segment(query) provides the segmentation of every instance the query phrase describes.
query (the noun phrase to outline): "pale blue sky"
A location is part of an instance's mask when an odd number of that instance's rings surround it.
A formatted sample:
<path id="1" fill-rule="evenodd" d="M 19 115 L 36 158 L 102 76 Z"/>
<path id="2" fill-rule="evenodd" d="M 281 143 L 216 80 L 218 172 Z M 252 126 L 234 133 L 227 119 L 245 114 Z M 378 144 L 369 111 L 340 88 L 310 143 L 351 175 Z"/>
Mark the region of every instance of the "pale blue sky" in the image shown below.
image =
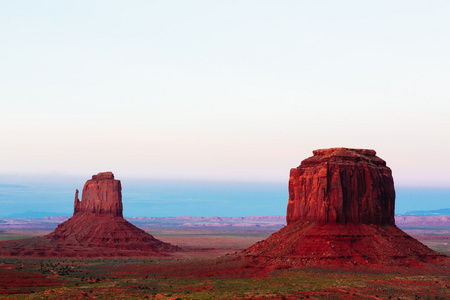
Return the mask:
<path id="1" fill-rule="evenodd" d="M 87 179 L 98 172 L 111 170 L 120 178 L 147 178 L 287 182 L 290 168 L 298 166 L 314 149 L 339 146 L 375 149 L 392 169 L 396 185 L 450 186 L 450 16 L 450 1 L 238 1 L 1 1 L 0 6 L 0 174 L 33 174 L 45 177 L 49 174 L 77 176 Z"/>

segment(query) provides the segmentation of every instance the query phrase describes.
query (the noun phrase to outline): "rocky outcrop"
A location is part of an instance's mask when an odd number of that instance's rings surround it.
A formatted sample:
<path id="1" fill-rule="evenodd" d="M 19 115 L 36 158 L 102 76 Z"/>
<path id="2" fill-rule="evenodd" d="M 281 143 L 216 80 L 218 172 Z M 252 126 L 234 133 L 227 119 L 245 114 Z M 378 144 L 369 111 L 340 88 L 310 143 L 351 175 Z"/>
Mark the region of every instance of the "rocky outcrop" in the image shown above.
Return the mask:
<path id="1" fill-rule="evenodd" d="M 299 220 L 306 220 L 321 223 L 394 225 L 394 210 L 395 192 L 391 169 L 386 166 L 386 162 L 378 157 L 377 158 L 375 150 L 342 148 L 333 148 L 313 151 L 314 156 L 303 160 L 300 166 L 290 171 L 289 188 L 289 200 L 287 208 L 287 225 Z"/>

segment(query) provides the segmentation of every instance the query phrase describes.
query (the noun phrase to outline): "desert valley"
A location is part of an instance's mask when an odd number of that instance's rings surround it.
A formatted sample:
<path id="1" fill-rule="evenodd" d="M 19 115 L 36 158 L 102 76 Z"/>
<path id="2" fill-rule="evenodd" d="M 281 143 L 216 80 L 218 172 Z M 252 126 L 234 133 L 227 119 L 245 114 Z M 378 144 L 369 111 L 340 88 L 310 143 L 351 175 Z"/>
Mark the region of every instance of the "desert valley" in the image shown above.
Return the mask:
<path id="1" fill-rule="evenodd" d="M 446 216 L 394 216 L 395 194 L 391 171 L 373 150 L 330 148 L 316 151 L 297 168 L 291 170 L 287 216 L 232 217 L 123 218 L 123 207 L 120 181 L 110 172 L 95 174 L 84 186 L 80 202 L 78 189 L 75 194 L 73 217 L 52 217 L 41 219 L 0 219 L 0 297 L 7 299 L 302 299 L 448 299 L 450 295 L 450 265 L 449 258 L 450 218 Z"/>
<path id="2" fill-rule="evenodd" d="M 450 299 L 450 84 L 450 0 L 367 1 L 123 1 L 20 1 L 0 1 L 0 299 L 173 299 Z"/>

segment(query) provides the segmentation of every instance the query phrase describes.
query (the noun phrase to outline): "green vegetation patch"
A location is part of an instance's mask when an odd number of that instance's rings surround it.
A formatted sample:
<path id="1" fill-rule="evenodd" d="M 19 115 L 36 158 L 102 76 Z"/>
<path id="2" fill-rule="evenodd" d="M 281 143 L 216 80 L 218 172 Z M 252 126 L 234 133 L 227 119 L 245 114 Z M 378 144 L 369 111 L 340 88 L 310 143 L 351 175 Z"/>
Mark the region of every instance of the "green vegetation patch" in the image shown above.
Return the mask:
<path id="1" fill-rule="evenodd" d="M 384 299 L 450 299 L 450 276 L 423 274 L 402 274 L 383 272 L 342 270 L 335 268 L 306 268 L 277 270 L 260 277 L 227 278 L 219 277 L 183 277 L 177 278 L 161 273 L 151 273 L 151 264 L 173 264 L 179 262 L 172 260 L 137 259 L 29 259 L 7 258 L 0 260 L 0 264 L 26 271 L 36 272 L 47 278 L 57 279 L 63 285 L 47 287 L 37 287 L 29 294 L 2 294 L 0 298 L 5 299 L 164 299 L 249 299 L 254 298 L 285 299 L 371 299 L 375 298 Z M 136 269 L 139 265 L 150 271 L 146 273 Z M 124 270 L 123 274 L 113 273 L 118 270 Z M 127 273 L 127 270 L 134 270 L 134 273 Z M 194 265 L 197 261 L 191 261 Z"/>

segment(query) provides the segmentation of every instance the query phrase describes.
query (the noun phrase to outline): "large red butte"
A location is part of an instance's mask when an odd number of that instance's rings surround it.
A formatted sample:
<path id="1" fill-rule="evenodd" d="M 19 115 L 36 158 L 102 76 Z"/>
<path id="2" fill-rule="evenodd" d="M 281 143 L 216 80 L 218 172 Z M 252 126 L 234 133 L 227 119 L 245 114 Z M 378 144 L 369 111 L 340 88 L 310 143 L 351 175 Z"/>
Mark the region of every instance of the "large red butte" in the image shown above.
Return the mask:
<path id="1" fill-rule="evenodd" d="M 394 217 L 395 191 L 391 171 L 386 165 L 385 161 L 377 157 L 374 150 L 342 148 L 332 148 L 313 151 L 314 156 L 303 160 L 300 166 L 290 171 L 289 190 L 289 200 L 287 208 L 287 226 L 260 242 L 243 251 L 255 266 L 261 267 L 266 266 L 275 268 L 310 265 L 407 265 L 411 266 L 421 262 L 428 262 L 445 257 L 425 246 L 395 226 Z"/>

